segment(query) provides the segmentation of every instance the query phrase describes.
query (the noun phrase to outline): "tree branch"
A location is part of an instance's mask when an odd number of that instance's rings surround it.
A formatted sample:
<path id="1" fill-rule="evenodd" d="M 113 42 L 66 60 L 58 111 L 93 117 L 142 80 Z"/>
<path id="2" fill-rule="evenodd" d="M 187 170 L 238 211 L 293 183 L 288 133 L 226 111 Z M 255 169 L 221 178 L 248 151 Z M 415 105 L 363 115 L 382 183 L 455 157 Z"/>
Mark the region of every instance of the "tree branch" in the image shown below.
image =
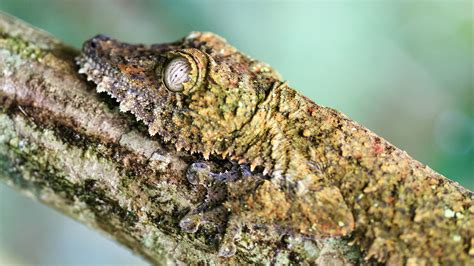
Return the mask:
<path id="1" fill-rule="evenodd" d="M 205 261 L 210 264 L 253 263 L 310 263 L 340 265 L 363 263 L 362 256 L 358 250 L 363 250 L 368 258 L 397 263 L 421 262 L 414 260 L 410 261 L 410 250 L 402 250 L 392 236 L 394 225 L 398 220 L 383 212 L 391 210 L 396 214 L 395 206 L 388 206 L 384 209 L 378 208 L 374 203 L 389 205 L 385 200 L 386 194 L 373 192 L 378 189 L 376 182 L 364 184 L 361 188 L 355 186 L 353 195 L 359 195 L 350 201 L 358 227 L 353 235 L 345 239 L 310 240 L 299 238 L 284 238 L 280 235 L 244 232 L 243 237 L 236 243 L 238 250 L 236 256 L 226 259 L 217 257 L 218 239 L 216 229 L 211 227 L 189 234 L 180 230 L 179 220 L 202 200 L 202 193 L 192 188 L 188 183 L 185 175 L 188 165 L 203 158 L 179 152 L 156 137 L 149 137 L 145 128 L 132 117 L 119 112 L 116 104 L 107 97 L 96 93 L 93 85 L 86 82 L 78 73 L 73 59 L 79 53 L 45 33 L 11 17 L 0 14 L 0 179 L 25 194 L 48 205 L 77 220 L 109 235 L 155 264 L 183 262 L 193 264 Z M 411 219 L 404 221 L 403 227 L 420 232 L 426 228 L 420 220 L 424 214 L 419 211 L 428 202 L 437 202 L 428 205 L 436 209 L 440 197 L 456 198 L 460 205 L 454 206 L 454 201 L 446 200 L 443 216 L 458 220 L 446 225 L 450 237 L 459 242 L 458 235 L 463 233 L 464 251 L 455 255 L 467 262 L 474 255 L 472 234 L 473 220 L 472 193 L 409 158 L 407 164 L 400 164 L 400 171 L 412 171 L 414 176 L 430 176 L 429 184 L 445 186 L 445 193 L 422 194 L 428 198 L 410 204 Z M 398 198 L 409 197 L 413 190 L 399 191 Z M 451 240 L 445 238 L 441 244 L 451 248 Z M 365 195 L 368 200 L 363 204 L 358 200 Z M 381 218 L 379 214 L 390 216 L 392 220 Z M 426 249 L 420 251 L 433 252 L 427 243 Z M 445 222 L 436 220 L 433 227 Z M 415 185 L 425 185 L 427 181 L 420 181 Z M 406 242 L 415 241 L 404 235 Z"/>
<path id="2" fill-rule="evenodd" d="M 0 15 L 0 155 L 0 179 L 29 196 L 44 203 L 97 230 L 103 231 L 155 264 L 182 261 L 190 264 L 204 261 L 216 264 L 230 262 L 217 257 L 217 239 L 213 239 L 212 230 L 194 235 L 181 232 L 178 222 L 200 199 L 200 195 L 189 186 L 184 173 L 189 163 L 201 159 L 177 152 L 156 138 L 149 137 L 144 128 L 131 117 L 119 112 L 114 103 L 96 93 L 94 87 L 77 74 L 74 58 L 79 52 L 66 46 L 47 34 L 6 15 Z M 298 242 L 291 251 L 293 256 L 311 259 L 327 260 L 324 254 L 341 254 L 331 260 L 345 262 L 352 254 L 345 241 L 337 240 L 317 243 Z M 275 243 L 264 241 L 256 248 L 246 253 L 240 252 L 233 260 L 264 263 L 274 259 Z M 289 256 L 288 252 L 277 258 L 282 261 Z M 253 244 L 251 238 L 246 245 Z"/>

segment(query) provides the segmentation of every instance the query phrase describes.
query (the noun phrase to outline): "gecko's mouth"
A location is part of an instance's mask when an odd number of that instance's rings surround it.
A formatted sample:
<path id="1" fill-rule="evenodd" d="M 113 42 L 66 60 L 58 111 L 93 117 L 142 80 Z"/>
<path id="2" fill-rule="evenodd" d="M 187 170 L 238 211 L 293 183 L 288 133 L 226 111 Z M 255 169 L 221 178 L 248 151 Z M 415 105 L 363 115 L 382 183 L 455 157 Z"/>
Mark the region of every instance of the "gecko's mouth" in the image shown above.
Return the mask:
<path id="1" fill-rule="evenodd" d="M 97 92 L 103 92 L 108 90 L 109 84 L 108 80 L 112 81 L 114 76 L 115 78 L 120 75 L 110 67 L 101 64 L 96 62 L 93 58 L 88 57 L 84 55 L 76 57 L 76 62 L 79 67 L 78 73 L 86 75 L 88 81 L 94 82 L 97 86 Z M 113 96 L 115 95 L 111 95 L 109 92 L 109 95 Z"/>
<path id="2" fill-rule="evenodd" d="M 102 83 L 102 78 L 109 78 L 118 77 L 119 75 L 118 71 L 113 71 L 113 68 L 100 56 L 106 55 L 102 47 L 102 43 L 113 42 L 111 38 L 104 35 L 97 35 L 97 36 L 87 41 L 83 45 L 82 54 L 76 58 L 76 62 L 79 67 L 79 74 L 86 74 L 88 81 L 92 81 L 97 84 Z"/>

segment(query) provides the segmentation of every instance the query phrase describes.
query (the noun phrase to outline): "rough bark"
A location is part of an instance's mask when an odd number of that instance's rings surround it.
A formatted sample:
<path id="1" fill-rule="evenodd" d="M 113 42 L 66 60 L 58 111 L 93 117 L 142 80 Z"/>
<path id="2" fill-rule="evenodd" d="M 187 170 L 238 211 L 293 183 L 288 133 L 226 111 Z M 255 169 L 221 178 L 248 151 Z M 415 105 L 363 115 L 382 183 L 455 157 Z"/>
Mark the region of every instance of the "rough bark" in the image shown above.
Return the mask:
<path id="1" fill-rule="evenodd" d="M 366 228 L 347 238 L 335 238 L 316 241 L 273 234 L 245 233 L 236 243 L 239 248 L 237 255 L 231 258 L 220 258 L 216 255 L 219 241 L 215 227 L 208 226 L 194 234 L 183 233 L 179 227 L 179 220 L 203 199 L 203 192 L 188 185 L 185 174 L 189 164 L 202 158 L 177 151 L 156 137 L 149 137 L 145 128 L 128 114 L 120 113 L 115 103 L 106 96 L 96 93 L 94 87 L 78 74 L 74 59 L 78 52 L 45 33 L 13 18 L 0 14 L 0 179 L 19 191 L 60 211 L 65 214 L 109 235 L 155 264 L 173 264 L 181 262 L 193 264 L 204 262 L 211 264 L 252 263 L 293 263 L 342 265 L 365 263 L 359 250 L 365 250 L 371 257 L 387 256 L 379 253 L 390 246 L 379 237 L 385 232 L 379 232 L 375 236 Z M 472 193 L 428 169 L 431 176 L 436 176 L 436 182 L 444 182 L 448 196 L 465 198 L 467 205 L 472 206 Z M 473 207 L 466 211 L 448 208 L 442 215 L 472 217 Z M 371 227 L 370 210 L 358 209 L 356 219 L 365 218 L 364 226 Z M 359 195 L 370 194 L 381 184 L 374 183 L 361 187 Z M 390 207 L 383 208 L 373 205 L 372 209 L 379 220 Z M 407 165 L 414 165 L 412 171 L 426 171 L 414 160 Z M 395 264 L 403 260 L 407 254 L 389 257 Z M 467 224 L 452 228 L 454 241 L 458 240 L 456 232 Z M 472 239 L 465 247 L 474 256 Z M 411 227 L 418 220 L 414 217 L 409 224 L 404 226 Z M 223 162 L 213 158 L 217 167 Z M 377 230 L 390 227 L 377 226 Z M 361 206 L 353 199 L 354 206 Z M 400 193 L 414 193 L 408 190 Z M 408 167 L 404 164 L 398 167 Z"/>

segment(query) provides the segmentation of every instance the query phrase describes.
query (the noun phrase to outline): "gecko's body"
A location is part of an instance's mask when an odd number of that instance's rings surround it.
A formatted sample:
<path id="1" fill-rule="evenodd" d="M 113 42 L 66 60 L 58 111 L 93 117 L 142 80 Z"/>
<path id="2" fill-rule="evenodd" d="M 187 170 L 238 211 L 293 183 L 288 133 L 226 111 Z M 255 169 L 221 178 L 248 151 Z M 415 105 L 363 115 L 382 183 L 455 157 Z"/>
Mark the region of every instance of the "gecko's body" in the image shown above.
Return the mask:
<path id="1" fill-rule="evenodd" d="M 228 231 L 224 239 L 227 243 L 221 251 L 222 256 L 232 256 L 236 249 L 230 244 L 240 225 L 247 223 L 270 225 L 285 231 L 315 238 L 322 238 L 349 235 L 358 225 L 358 230 L 365 232 L 368 222 L 360 219 L 367 211 L 365 199 L 358 203 L 361 192 L 371 188 L 382 205 L 392 208 L 403 182 L 415 182 L 417 186 L 426 181 L 436 187 L 443 185 L 422 165 L 400 165 L 412 158 L 333 109 L 321 107 L 288 86 L 270 67 L 239 52 L 218 36 L 208 33 L 193 33 L 186 38 L 174 43 L 149 46 L 125 44 L 100 35 L 85 43 L 83 56 L 78 60 L 82 71 L 98 85 L 98 91 L 105 91 L 118 100 L 122 111 L 130 111 L 147 125 L 151 135 L 157 134 L 180 149 L 203 154 L 205 158 L 215 156 L 262 171 L 270 178 L 254 180 L 251 173 L 233 181 L 225 181 L 228 192 L 223 205 L 231 212 Z M 390 236 L 372 236 L 368 239 L 375 239 L 370 256 L 383 261 L 389 259 L 404 243 L 399 243 Z M 191 232 L 197 230 L 199 223 L 196 219 L 201 216 L 194 212 L 183 219 L 182 228 Z M 210 169 L 199 164 L 193 174 L 212 176 Z M 400 215 L 413 216 L 410 205 L 399 206 Z M 409 168 L 424 169 L 421 174 L 409 172 Z M 201 178 L 196 184 L 207 185 Z M 406 260 L 405 255 L 396 259 Z"/>

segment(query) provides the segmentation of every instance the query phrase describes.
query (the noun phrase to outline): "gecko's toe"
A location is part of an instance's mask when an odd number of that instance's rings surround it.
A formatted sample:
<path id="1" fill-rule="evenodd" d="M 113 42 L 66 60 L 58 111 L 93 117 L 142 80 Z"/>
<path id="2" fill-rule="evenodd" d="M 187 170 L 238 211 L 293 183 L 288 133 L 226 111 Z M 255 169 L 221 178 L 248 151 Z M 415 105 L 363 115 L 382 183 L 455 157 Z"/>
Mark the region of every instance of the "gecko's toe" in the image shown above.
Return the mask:
<path id="1" fill-rule="evenodd" d="M 219 248 L 218 256 L 223 257 L 231 257 L 235 255 L 236 251 L 236 247 L 234 243 L 232 242 L 222 243 L 220 250 Z"/>
<path id="2" fill-rule="evenodd" d="M 189 233 L 193 233 L 197 232 L 202 221 L 200 215 L 188 215 L 183 218 L 180 222 L 179 225 L 181 229 Z"/>
<path id="3" fill-rule="evenodd" d="M 200 162 L 196 162 L 189 166 L 189 167 L 186 174 L 188 182 L 193 185 L 202 185 L 206 186 L 212 179 L 210 176 L 210 167 L 208 164 Z"/>

